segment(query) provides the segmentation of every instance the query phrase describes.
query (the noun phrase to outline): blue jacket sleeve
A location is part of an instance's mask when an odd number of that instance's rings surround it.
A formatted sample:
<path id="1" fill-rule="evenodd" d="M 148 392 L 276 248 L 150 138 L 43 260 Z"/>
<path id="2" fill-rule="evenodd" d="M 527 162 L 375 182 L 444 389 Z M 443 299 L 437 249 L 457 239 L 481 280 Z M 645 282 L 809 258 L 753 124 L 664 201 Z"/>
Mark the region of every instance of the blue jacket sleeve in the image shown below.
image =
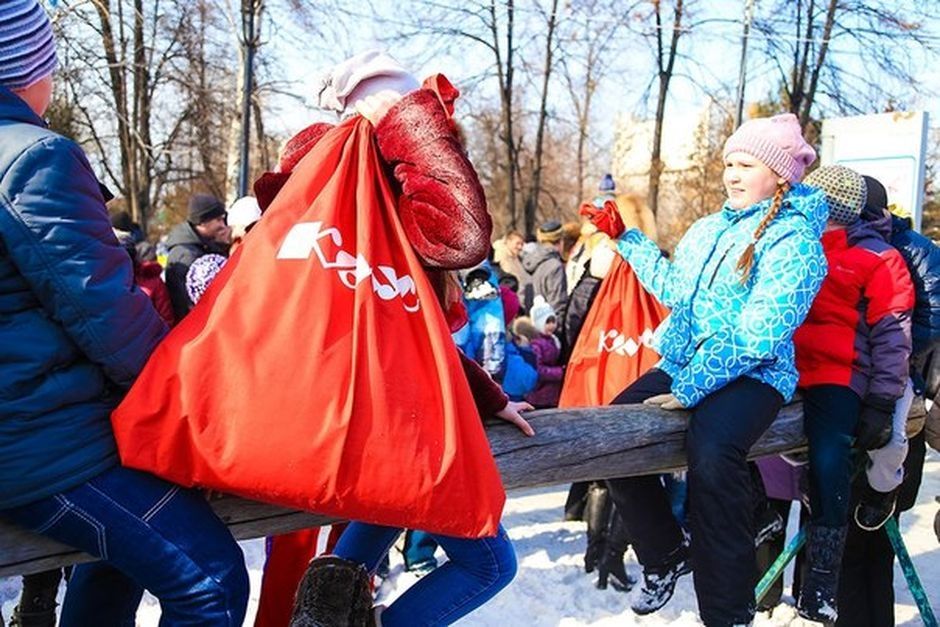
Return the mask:
<path id="1" fill-rule="evenodd" d="M 77 145 L 64 137 L 52 136 L 31 145 L 2 176 L 0 229 L 10 257 L 50 317 L 61 325 L 83 353 L 102 368 L 107 377 L 120 386 L 127 387 L 132 383 L 156 345 L 166 332 L 166 327 L 147 296 L 134 285 L 132 265 L 127 254 L 118 244 L 111 229 L 97 181 L 84 155 Z"/>
<path id="2" fill-rule="evenodd" d="M 673 263 L 666 259 L 656 244 L 637 228 L 631 228 L 625 232 L 617 242 L 617 251 L 631 266 L 642 284 L 655 298 L 668 307 L 674 307 L 681 299 L 676 278 L 677 273 Z M 677 255 L 681 249 L 677 247 Z"/>
<path id="3" fill-rule="evenodd" d="M 672 392 L 685 407 L 693 407 L 706 396 L 764 363 L 770 362 L 777 358 L 779 344 L 792 341 L 792 335 L 805 318 L 826 274 L 825 259 L 820 241 L 792 234 L 774 243 L 765 250 L 755 270 L 754 285 L 735 326 L 724 329 L 703 341 L 689 362 L 674 379 Z"/>

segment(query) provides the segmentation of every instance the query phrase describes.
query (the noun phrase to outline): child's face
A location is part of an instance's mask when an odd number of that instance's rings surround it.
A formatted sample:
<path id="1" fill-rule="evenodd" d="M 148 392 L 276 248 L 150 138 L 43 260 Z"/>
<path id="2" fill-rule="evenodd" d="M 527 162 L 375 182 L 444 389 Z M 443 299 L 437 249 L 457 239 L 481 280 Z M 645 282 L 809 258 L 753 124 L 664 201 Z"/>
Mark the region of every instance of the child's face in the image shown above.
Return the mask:
<path id="1" fill-rule="evenodd" d="M 735 152 L 728 155 L 725 161 L 723 180 L 730 206 L 735 210 L 744 209 L 773 196 L 777 189 L 784 181 L 767 166 L 755 157 L 743 152 Z"/>
<path id="2" fill-rule="evenodd" d="M 832 220 L 828 220 L 824 232 L 827 232 L 846 228 L 846 225 L 834 222 Z"/>
<path id="3" fill-rule="evenodd" d="M 557 323 L 555 318 L 551 317 L 546 322 L 544 327 L 545 333 L 550 335 L 555 333 L 557 327 Z"/>

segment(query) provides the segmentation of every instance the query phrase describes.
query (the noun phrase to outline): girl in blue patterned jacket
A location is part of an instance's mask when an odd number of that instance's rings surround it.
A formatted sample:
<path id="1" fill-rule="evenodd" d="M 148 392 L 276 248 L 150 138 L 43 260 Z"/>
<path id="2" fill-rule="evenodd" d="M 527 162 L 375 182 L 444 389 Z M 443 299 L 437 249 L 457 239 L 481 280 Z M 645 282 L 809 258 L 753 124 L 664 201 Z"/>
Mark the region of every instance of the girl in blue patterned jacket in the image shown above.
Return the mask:
<path id="1" fill-rule="evenodd" d="M 797 183 L 816 153 L 804 140 L 795 116 L 788 114 L 746 122 L 726 141 L 724 183 L 729 197 L 721 211 L 696 221 L 678 244 L 672 263 L 663 257 L 656 245 L 635 228 L 621 235 L 616 249 L 632 266 L 643 285 L 673 311 L 656 332 L 654 346 L 663 359 L 616 398 L 612 404 L 649 403 L 668 409 L 691 409 L 687 441 L 691 546 L 687 545 L 658 476 L 611 479 L 610 491 L 631 535 L 637 556 L 644 569 L 644 587 L 632 607 L 638 615 L 656 611 L 671 598 L 677 578 L 694 568 L 694 583 L 701 617 L 707 626 L 747 624 L 754 618 L 756 569 L 749 471 L 745 455 L 794 392 L 798 378 L 794 363 L 793 333 L 805 317 L 825 275 L 827 266 L 819 240 L 829 209 L 822 193 Z M 599 225 L 612 220 L 601 211 L 591 218 Z"/>

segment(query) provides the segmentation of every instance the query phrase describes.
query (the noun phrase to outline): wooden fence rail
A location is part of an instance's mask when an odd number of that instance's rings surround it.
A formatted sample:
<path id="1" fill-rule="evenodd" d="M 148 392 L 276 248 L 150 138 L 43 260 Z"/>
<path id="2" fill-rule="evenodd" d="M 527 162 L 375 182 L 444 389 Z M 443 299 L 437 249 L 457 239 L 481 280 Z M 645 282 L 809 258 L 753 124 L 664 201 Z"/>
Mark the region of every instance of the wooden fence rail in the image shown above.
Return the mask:
<path id="1" fill-rule="evenodd" d="M 585 480 L 659 473 L 684 468 L 686 460 L 684 443 L 689 414 L 640 405 L 534 411 L 527 415 L 538 435 L 527 439 L 512 426 L 504 423 L 486 425 L 491 446 L 507 490 L 562 484 Z M 330 518 L 226 496 L 213 502 L 213 507 L 237 539 L 248 539 L 329 523 Z M 92 559 L 69 547 L 0 521 L 0 577 L 29 573 Z M 784 406 L 773 424 L 752 449 L 751 457 L 795 451 L 805 447 L 800 403 Z"/>

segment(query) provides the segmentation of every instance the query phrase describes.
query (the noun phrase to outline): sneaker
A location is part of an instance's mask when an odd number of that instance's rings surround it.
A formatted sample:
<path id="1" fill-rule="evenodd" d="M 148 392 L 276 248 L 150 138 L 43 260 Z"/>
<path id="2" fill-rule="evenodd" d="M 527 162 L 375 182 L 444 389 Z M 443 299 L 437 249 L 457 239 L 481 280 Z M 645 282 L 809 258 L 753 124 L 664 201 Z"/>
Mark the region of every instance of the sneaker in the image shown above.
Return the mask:
<path id="1" fill-rule="evenodd" d="M 860 501 L 854 510 L 854 518 L 859 527 L 866 531 L 875 531 L 881 528 L 895 512 L 897 489 L 885 493 L 877 491 L 867 485 Z"/>
<path id="2" fill-rule="evenodd" d="M 659 610 L 668 602 L 673 595 L 676 583 L 680 577 L 692 571 L 687 545 L 683 543 L 680 547 L 673 551 L 669 565 L 659 569 L 644 568 L 643 576 L 644 582 L 637 599 L 630 605 L 636 615 L 646 615 Z"/>

